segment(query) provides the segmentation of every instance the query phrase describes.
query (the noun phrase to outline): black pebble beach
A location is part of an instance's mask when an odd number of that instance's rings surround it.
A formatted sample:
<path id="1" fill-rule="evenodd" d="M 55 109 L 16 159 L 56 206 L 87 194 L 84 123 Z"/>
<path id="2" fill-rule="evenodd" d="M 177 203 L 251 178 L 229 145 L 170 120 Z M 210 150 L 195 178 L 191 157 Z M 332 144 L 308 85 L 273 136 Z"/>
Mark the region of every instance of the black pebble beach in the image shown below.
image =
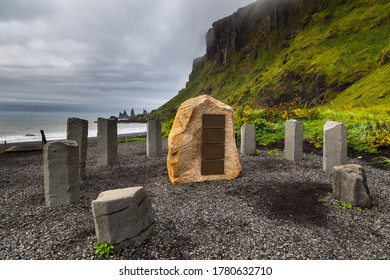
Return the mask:
<path id="1" fill-rule="evenodd" d="M 269 259 L 333 259 L 390 259 L 390 172 L 370 165 L 358 159 L 350 158 L 350 162 L 360 164 L 365 168 L 370 192 L 373 198 L 373 207 L 362 212 L 356 209 L 345 209 L 331 198 L 331 179 L 322 170 L 322 157 L 314 154 L 305 154 L 305 159 L 297 163 L 290 162 L 277 155 L 270 155 L 267 150 L 261 150 L 258 156 L 240 156 L 242 171 L 238 179 L 231 181 L 215 181 L 172 186 L 168 180 L 166 162 L 166 141 L 162 157 L 157 159 L 146 158 L 146 142 L 118 144 L 119 164 L 109 168 L 96 166 L 96 147 L 89 147 L 86 178 L 81 183 L 81 200 L 73 205 L 50 208 L 45 206 L 43 179 L 43 157 L 41 152 L 0 154 L 0 260 L 33 259 L 98 259 L 92 247 L 97 243 L 90 203 L 103 191 L 142 185 L 151 199 L 155 218 L 155 227 L 148 239 L 139 247 L 126 249 L 113 255 L 110 259 Z"/>

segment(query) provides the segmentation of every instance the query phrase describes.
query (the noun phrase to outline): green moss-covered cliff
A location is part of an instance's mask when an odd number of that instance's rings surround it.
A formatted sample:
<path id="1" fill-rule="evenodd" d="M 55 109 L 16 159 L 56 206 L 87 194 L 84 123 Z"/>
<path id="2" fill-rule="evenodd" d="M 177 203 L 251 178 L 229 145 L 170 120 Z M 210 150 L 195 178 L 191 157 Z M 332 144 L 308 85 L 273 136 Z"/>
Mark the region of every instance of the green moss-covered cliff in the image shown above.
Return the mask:
<path id="1" fill-rule="evenodd" d="M 386 0 L 261 0 L 240 9 L 235 13 L 214 23 L 206 35 L 206 53 L 203 57 L 195 59 L 188 83 L 175 97 L 158 109 L 154 114 L 163 117 L 171 117 L 182 102 L 189 98 L 203 94 L 208 94 L 237 109 L 248 107 L 256 108 L 265 108 L 288 102 L 298 102 L 303 105 L 314 106 L 321 104 L 331 104 L 336 107 L 374 107 L 390 109 L 390 2 Z"/>

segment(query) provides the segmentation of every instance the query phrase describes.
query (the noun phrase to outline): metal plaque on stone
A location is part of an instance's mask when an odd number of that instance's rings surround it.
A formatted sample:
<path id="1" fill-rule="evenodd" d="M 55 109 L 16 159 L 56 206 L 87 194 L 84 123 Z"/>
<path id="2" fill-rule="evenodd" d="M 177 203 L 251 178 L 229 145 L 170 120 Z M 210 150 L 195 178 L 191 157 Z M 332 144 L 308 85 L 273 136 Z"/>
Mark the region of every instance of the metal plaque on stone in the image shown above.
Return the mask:
<path id="1" fill-rule="evenodd" d="M 202 155 L 201 170 L 201 175 L 220 175 L 224 174 L 225 140 L 225 115 L 221 114 L 204 114 L 202 117 L 202 144 L 201 151 Z"/>

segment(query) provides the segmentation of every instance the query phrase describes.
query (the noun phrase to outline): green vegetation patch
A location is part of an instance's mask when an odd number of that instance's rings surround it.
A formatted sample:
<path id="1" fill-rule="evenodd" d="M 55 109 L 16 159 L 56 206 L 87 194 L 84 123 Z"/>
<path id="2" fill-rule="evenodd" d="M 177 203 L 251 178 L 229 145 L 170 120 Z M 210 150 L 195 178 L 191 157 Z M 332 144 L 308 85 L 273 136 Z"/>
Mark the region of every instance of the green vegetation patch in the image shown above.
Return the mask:
<path id="1" fill-rule="evenodd" d="M 105 259 L 109 258 L 109 256 L 114 254 L 114 246 L 105 242 L 103 242 L 98 244 L 94 246 L 95 252 L 95 254 L 100 258 Z"/>
<path id="2" fill-rule="evenodd" d="M 374 163 L 382 165 L 386 167 L 390 167 L 390 158 L 389 158 L 382 156 L 380 157 L 374 158 L 373 161 Z"/>
<path id="3" fill-rule="evenodd" d="M 321 149 L 323 146 L 323 127 L 327 121 L 338 121 L 344 123 L 348 129 L 348 147 L 354 150 L 376 154 L 379 153 L 380 149 L 390 147 L 390 115 L 384 112 L 380 113 L 369 109 L 349 110 L 344 111 L 330 108 L 329 106 L 321 106 L 314 108 L 299 107 L 296 105 L 284 106 L 262 110 L 254 110 L 247 106 L 244 110 L 235 111 L 235 129 L 237 145 L 240 145 L 241 131 L 241 126 L 245 124 L 254 124 L 256 128 L 256 140 L 258 145 L 266 146 L 277 143 L 285 139 L 285 121 L 289 119 L 296 119 L 303 122 L 304 126 L 304 139 L 312 143 L 316 149 Z M 163 124 L 163 133 L 165 137 L 168 137 L 174 118 L 166 120 Z"/>
<path id="4" fill-rule="evenodd" d="M 124 143 L 137 142 L 141 142 L 146 141 L 146 137 L 133 137 L 135 138 L 119 139 L 118 138 L 117 143 Z"/>

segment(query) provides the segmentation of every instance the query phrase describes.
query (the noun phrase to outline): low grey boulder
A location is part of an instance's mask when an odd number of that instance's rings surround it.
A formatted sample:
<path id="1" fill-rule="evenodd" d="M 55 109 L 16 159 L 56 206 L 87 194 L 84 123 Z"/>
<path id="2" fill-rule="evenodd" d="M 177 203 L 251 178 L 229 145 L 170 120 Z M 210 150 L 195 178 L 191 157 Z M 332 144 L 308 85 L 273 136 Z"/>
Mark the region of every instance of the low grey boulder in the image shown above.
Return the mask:
<path id="1" fill-rule="evenodd" d="M 101 193 L 96 200 L 92 201 L 92 210 L 98 242 L 106 242 L 113 245 L 118 249 L 133 246 L 139 246 L 148 236 L 152 230 L 154 223 L 153 213 L 151 203 L 143 187 L 129 187 L 131 188 L 118 189 L 105 191 Z"/>
<path id="2" fill-rule="evenodd" d="M 371 198 L 367 184 L 367 180 L 366 175 L 364 169 L 360 165 L 352 164 L 345 165 L 335 166 L 333 170 L 332 181 L 332 188 L 333 198 L 342 201 L 348 202 L 352 204 L 352 206 L 357 207 L 367 208 L 371 206 Z"/>

